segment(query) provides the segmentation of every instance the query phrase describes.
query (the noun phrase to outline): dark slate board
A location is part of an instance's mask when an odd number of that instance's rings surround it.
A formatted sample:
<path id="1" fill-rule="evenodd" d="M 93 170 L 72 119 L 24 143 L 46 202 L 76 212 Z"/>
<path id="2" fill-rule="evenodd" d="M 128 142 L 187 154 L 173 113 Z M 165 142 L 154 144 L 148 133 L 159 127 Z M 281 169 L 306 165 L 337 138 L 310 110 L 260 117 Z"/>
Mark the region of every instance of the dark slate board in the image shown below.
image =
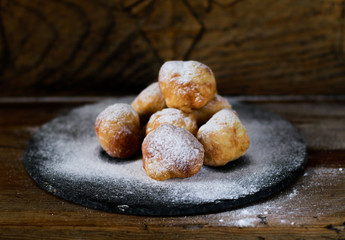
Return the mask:
<path id="1" fill-rule="evenodd" d="M 110 158 L 101 150 L 94 132 L 94 121 L 96 117 L 106 106 L 118 102 L 124 102 L 131 103 L 132 97 L 112 99 L 92 105 L 77 108 L 64 115 L 57 118 L 42 126 L 34 135 L 28 143 L 24 158 L 25 167 L 30 176 L 45 190 L 59 197 L 84 206 L 110 212 L 141 215 L 163 216 L 186 215 L 208 213 L 228 210 L 249 204 L 272 195 L 278 192 L 290 184 L 303 172 L 306 165 L 306 147 L 300 134 L 290 123 L 271 113 L 256 107 L 242 104 L 229 100 L 239 115 L 241 120 L 246 127 L 251 141 L 250 147 L 245 156 L 222 167 L 218 168 L 203 166 L 202 170 L 191 178 L 181 179 L 171 179 L 161 182 L 150 179 L 143 170 L 140 152 L 135 158 L 122 160 Z"/>

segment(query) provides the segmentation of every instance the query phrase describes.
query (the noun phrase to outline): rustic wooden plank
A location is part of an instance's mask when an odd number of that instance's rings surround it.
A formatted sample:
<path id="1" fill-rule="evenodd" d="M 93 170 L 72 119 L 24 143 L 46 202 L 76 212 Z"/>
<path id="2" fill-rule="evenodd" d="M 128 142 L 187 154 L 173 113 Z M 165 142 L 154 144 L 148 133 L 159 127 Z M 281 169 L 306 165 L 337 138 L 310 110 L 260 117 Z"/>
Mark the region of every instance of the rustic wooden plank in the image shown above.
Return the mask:
<path id="1" fill-rule="evenodd" d="M 1 126 L 7 126 L 5 127 L 16 126 L 16 127 L 23 126 L 38 126 L 48 121 L 54 117 L 65 112 L 69 110 L 75 106 L 81 105 L 81 103 L 49 103 L 51 104 L 45 103 L 38 104 L 32 103 L 26 103 L 22 104 L 18 103 L 14 103 L 12 104 L 0 104 L 0 116 L 1 114 L 0 122 Z"/>
<path id="2" fill-rule="evenodd" d="M 329 46 L 340 53 L 339 44 L 340 34 L 335 33 L 342 24 L 342 1 L 318 1 L 236 1 L 234 6 L 233 1 L 225 1 L 229 4 L 213 4 L 211 9 L 197 9 L 205 25 L 205 31 L 202 37 L 191 54 L 190 58 L 201 59 L 210 65 L 218 75 L 219 84 L 224 92 L 232 92 L 230 81 L 236 82 L 237 91 L 242 93 L 259 91 L 264 94 L 283 93 L 281 90 L 296 94 L 325 93 L 331 93 L 331 90 L 322 89 L 329 85 L 340 86 L 343 79 L 343 67 L 340 67 L 338 54 L 332 55 L 326 50 Z"/>
<path id="3" fill-rule="evenodd" d="M 7 239 L 17 239 L 17 232 L 26 232 L 22 239 L 36 239 L 42 237 L 45 239 L 93 239 L 97 238 L 106 239 L 159 239 L 228 239 L 271 239 L 269 238 L 278 239 L 339 239 L 337 234 L 325 233 L 321 231 L 307 237 L 305 233 L 307 227 L 302 229 L 296 228 L 291 228 L 291 232 L 297 233 L 293 235 L 282 234 L 281 230 L 273 229 L 268 234 L 252 229 L 250 231 L 238 229 L 225 229 L 215 232 L 211 229 L 203 230 L 199 233 L 194 230 L 188 230 L 180 231 L 180 229 L 166 227 L 166 231 L 159 231 L 149 230 L 138 233 L 133 231 L 129 232 L 124 230 L 115 232 L 113 229 L 105 229 L 90 231 L 84 229 L 72 230 L 63 230 L 59 228 L 36 228 L 35 231 L 31 231 L 26 228 L 19 229 L 13 228 L 8 231 L 12 234 L 6 235 Z M 250 234 L 246 234 L 246 232 L 250 232 Z"/>
<path id="4" fill-rule="evenodd" d="M 150 66 L 150 71 L 158 71 L 157 61 L 148 47 L 146 42 L 137 30 L 137 26 L 124 12 L 119 10 L 120 1 L 114 3 L 109 2 L 69 1 L 36 1 L 17 0 L 1 2 L 2 6 L 4 31 L 11 57 L 8 68 L 4 71 L 0 81 L 4 86 L 1 90 L 4 94 L 12 89 L 12 96 L 21 91 L 18 86 L 27 87 L 24 95 L 45 94 L 57 91 L 63 94 L 67 89 L 71 90 L 72 86 L 86 85 L 90 90 L 108 86 L 114 89 L 120 85 L 129 87 L 142 78 L 147 76 L 146 66 Z M 149 82 L 153 80 L 155 75 L 151 75 Z M 145 85 L 139 83 L 137 87 L 141 88 Z M 78 87 L 79 94 L 83 87 Z M 19 24 L 23 21 L 27 24 Z M 139 67 L 142 71 L 137 71 Z"/>
<path id="5" fill-rule="evenodd" d="M 307 141 L 308 146 L 309 162 L 305 173 L 292 185 L 279 194 L 246 207 L 226 212 L 184 217 L 150 217 L 113 214 L 90 209 L 65 201 L 43 191 L 26 173 L 22 159 L 26 143 L 32 134 L 40 125 L 71 108 L 83 104 L 81 99 L 68 102 L 65 98 L 60 103 L 56 98 L 52 101 L 33 99 L 24 103 L 4 101 L 0 103 L 0 113 L 2 117 L 0 123 L 0 182 L 0 239 L 93 239 L 97 238 L 106 239 L 186 239 L 226 239 L 230 238 L 236 239 L 345 239 L 344 223 L 345 219 L 344 185 L 345 179 L 344 145 L 340 145 L 335 149 L 337 138 L 327 138 L 327 143 L 319 145 Z M 257 105 L 281 115 L 298 127 L 306 139 L 313 139 L 328 132 L 308 131 L 304 129 L 321 127 L 331 130 L 335 124 L 340 135 L 345 132 L 345 127 L 340 124 L 344 122 L 345 116 L 341 110 L 345 106 L 342 101 L 317 101 L 313 104 L 310 99 L 305 101 L 301 99 L 293 101 L 254 100 L 249 98 L 248 103 Z M 90 98 L 85 103 L 92 102 Z"/>
<path id="6" fill-rule="evenodd" d="M 265 104 L 259 104 L 259 106 L 274 112 L 293 123 L 301 132 L 307 144 L 309 149 L 328 150 L 343 150 L 345 147 L 344 138 L 345 140 L 345 133 L 342 121 L 339 119 L 345 120 L 344 103 L 302 103 L 295 104 L 297 103 L 273 104 L 269 103 Z"/>
<path id="7" fill-rule="evenodd" d="M 0 4 L 0 90 L 1 96 L 90 95 L 112 95 L 126 91 L 130 93 L 137 93 L 145 86 L 157 79 L 159 68 L 164 61 L 175 59 L 194 59 L 209 65 L 215 72 L 220 93 L 240 95 L 313 94 L 341 94 L 345 92 L 344 37 L 344 13 L 345 5 L 342 0 L 301 0 L 283 1 L 265 0 L 261 1 L 251 0 L 232 1 L 214 0 L 172 0 L 86 1 L 2 0 Z"/>
<path id="8" fill-rule="evenodd" d="M 182 60 L 188 57 L 188 54 L 191 52 L 194 45 L 202 33 L 203 29 L 202 23 L 200 23 L 198 18 L 192 14 L 189 5 L 184 4 L 183 0 L 176 1 L 157 1 L 157 3 L 153 5 L 153 8 L 148 17 L 144 22 L 142 30 L 149 41 L 152 47 L 157 53 L 160 58 L 164 60 L 175 59 Z M 162 9 L 169 9 L 169 11 L 162 11 Z"/>
<path id="9" fill-rule="evenodd" d="M 105 213 L 85 208 L 68 203 L 51 195 L 47 194 L 37 187 L 33 187 L 27 184 L 18 190 L 14 198 L 8 198 L 12 202 L 11 207 L 6 206 L 0 217 L 0 226 L 6 239 L 10 239 L 11 234 L 15 240 L 19 236 L 24 239 L 32 239 L 42 234 L 47 234 L 45 239 L 52 239 L 56 237 L 72 239 L 78 238 L 92 239 L 96 236 L 100 237 L 107 236 L 138 237 L 146 239 L 150 237 L 155 237 L 168 239 L 178 235 L 198 239 L 207 239 L 213 235 L 224 239 L 228 238 L 230 233 L 236 239 L 247 237 L 260 236 L 270 238 L 275 238 L 294 239 L 298 238 L 311 239 L 322 236 L 332 239 L 340 239 L 345 236 L 343 231 L 337 232 L 326 227 L 331 224 L 335 226 L 341 226 L 345 211 L 343 206 L 339 205 L 342 195 L 344 176 L 338 169 L 318 168 L 307 169 L 306 175 L 293 186 L 277 196 L 257 204 L 241 209 L 223 213 L 186 217 L 161 218 L 139 217 Z M 266 217 L 267 224 L 262 223 L 262 216 Z M 1 193 L 1 199 L 8 194 Z M 39 203 L 33 199 L 40 199 Z M 163 232 L 165 236 L 158 236 Z"/>
<path id="10" fill-rule="evenodd" d="M 0 76 L 2 76 L 2 74 L 6 66 L 9 62 L 9 54 L 7 41 L 6 36 L 4 31 L 3 22 L 3 11 L 0 10 Z"/>

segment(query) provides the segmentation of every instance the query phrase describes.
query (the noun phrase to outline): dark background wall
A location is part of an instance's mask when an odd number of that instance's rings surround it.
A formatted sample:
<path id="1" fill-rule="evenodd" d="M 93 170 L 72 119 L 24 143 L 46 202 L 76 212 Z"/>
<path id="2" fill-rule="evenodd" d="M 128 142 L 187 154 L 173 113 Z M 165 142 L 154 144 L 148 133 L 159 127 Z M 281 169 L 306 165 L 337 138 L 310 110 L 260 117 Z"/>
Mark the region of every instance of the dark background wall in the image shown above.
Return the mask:
<path id="1" fill-rule="evenodd" d="M 163 61 L 175 59 L 191 59 L 201 61 L 212 68 L 217 79 L 220 94 L 245 95 L 339 94 L 345 94 L 345 1 L 341 0 L 174 0 L 6 0 L 0 0 L 0 96 L 95 95 L 114 95 L 122 93 L 137 93 L 148 84 L 157 80 L 158 71 Z"/>

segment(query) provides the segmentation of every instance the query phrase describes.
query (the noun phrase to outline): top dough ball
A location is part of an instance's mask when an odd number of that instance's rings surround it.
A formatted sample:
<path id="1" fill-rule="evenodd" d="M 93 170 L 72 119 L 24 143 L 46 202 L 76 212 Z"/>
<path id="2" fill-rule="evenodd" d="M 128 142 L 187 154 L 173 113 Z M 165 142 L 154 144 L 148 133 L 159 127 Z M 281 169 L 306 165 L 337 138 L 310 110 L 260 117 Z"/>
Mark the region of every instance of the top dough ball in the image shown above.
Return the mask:
<path id="1" fill-rule="evenodd" d="M 212 71 L 208 66 L 196 61 L 168 61 L 163 64 L 159 73 L 159 85 L 167 106 L 171 108 L 177 108 L 185 112 L 191 112 L 191 110 L 200 108 L 207 104 L 215 95 L 216 91 L 216 83 L 214 75 Z"/>

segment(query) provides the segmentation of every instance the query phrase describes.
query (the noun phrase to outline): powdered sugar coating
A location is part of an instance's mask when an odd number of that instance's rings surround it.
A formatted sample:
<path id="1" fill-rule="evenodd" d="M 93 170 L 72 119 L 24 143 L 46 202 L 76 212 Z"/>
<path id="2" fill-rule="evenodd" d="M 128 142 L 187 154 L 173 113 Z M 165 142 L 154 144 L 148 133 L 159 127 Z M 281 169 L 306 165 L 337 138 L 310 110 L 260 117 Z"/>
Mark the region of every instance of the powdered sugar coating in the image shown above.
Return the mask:
<path id="1" fill-rule="evenodd" d="M 197 124 L 194 115 L 182 112 L 181 110 L 173 108 L 166 108 L 153 114 L 150 118 L 147 124 L 146 130 L 146 134 L 150 133 L 152 131 L 161 125 L 167 123 L 165 124 L 170 124 L 178 127 L 186 129 L 194 135 L 196 135 L 197 129 Z"/>
<path id="2" fill-rule="evenodd" d="M 224 126 L 225 124 L 231 127 L 232 126 L 237 122 L 239 122 L 240 121 L 238 117 L 234 113 L 233 115 L 232 110 L 227 109 L 223 109 L 221 110 L 215 114 L 213 116 L 207 123 L 203 125 L 199 128 L 199 132 L 201 132 L 203 134 L 207 133 L 221 130 Z"/>
<path id="3" fill-rule="evenodd" d="M 185 112 L 189 112 L 193 109 L 201 108 L 209 102 L 214 96 L 216 92 L 216 81 L 213 73 L 209 67 L 197 61 L 168 61 L 163 64 L 159 72 L 159 85 L 167 106 L 173 108 L 177 108 L 182 110 Z"/>
<path id="4" fill-rule="evenodd" d="M 112 157 L 125 158 L 129 157 L 138 151 L 140 143 L 140 138 L 139 134 L 140 130 L 140 124 L 139 117 L 135 110 L 128 104 L 120 103 L 109 106 L 100 113 L 97 117 L 95 121 L 95 130 L 100 144 L 105 151 Z"/>
<path id="5" fill-rule="evenodd" d="M 63 116 L 59 117 L 44 125 L 38 130 L 29 143 L 24 157 L 25 167 L 34 180 L 45 190 L 73 202 L 89 207 L 111 212 L 145 215 L 183 215 L 213 212 L 235 208 L 263 198 L 278 192 L 284 187 L 290 184 L 301 172 L 306 163 L 306 149 L 299 133 L 292 125 L 279 117 L 256 107 L 240 104 L 229 99 L 240 116 L 243 123 L 246 127 L 252 143 L 245 156 L 220 168 L 202 167 L 198 173 L 192 177 L 181 179 L 177 178 L 164 181 L 156 181 L 147 176 L 144 170 L 141 156 L 122 160 L 110 158 L 101 150 L 93 128 L 95 118 L 105 107 L 111 104 L 123 102 L 129 103 L 133 101 L 133 97 L 112 99 L 98 104 L 78 108 Z M 124 204 L 129 207 L 123 208 Z"/>
<path id="6" fill-rule="evenodd" d="M 202 166 L 204 157 L 204 151 L 203 147 L 191 133 L 184 129 L 168 124 L 164 124 L 148 134 L 144 140 L 142 148 L 144 164 L 144 168 L 150 177 L 157 180 L 165 180 L 169 178 L 182 177 L 190 177 L 197 173 Z"/>
<path id="7" fill-rule="evenodd" d="M 149 98 L 156 95 L 161 95 L 161 93 L 160 91 L 158 82 L 155 82 L 153 83 L 148 86 L 143 90 L 139 93 L 138 97 L 142 98 L 144 99 Z M 134 100 L 135 102 L 135 99 Z"/>
<path id="8" fill-rule="evenodd" d="M 243 125 L 235 112 L 229 109 L 222 109 L 215 114 L 203 125 L 199 129 L 197 135 L 198 140 L 203 144 L 205 151 L 205 157 L 204 164 L 212 166 L 222 166 L 226 164 L 231 161 L 235 160 L 244 155 L 247 150 L 249 146 L 250 141 L 248 137 L 246 128 Z"/>
<path id="9" fill-rule="evenodd" d="M 161 81 L 168 80 L 173 77 L 178 76 L 174 78 L 180 83 L 187 83 L 192 81 L 201 84 L 206 83 L 210 80 L 209 79 L 204 77 L 205 71 L 210 73 L 208 74 L 213 75 L 213 73 L 211 69 L 206 65 L 197 61 L 196 61 L 190 60 L 192 61 L 168 61 L 163 64 L 160 70 L 159 74 L 159 78 Z"/>
<path id="10" fill-rule="evenodd" d="M 116 103 L 116 104 L 108 106 L 99 114 L 97 118 L 102 121 L 110 121 L 116 119 L 123 122 L 127 121 L 127 119 L 137 115 L 136 111 L 129 105 L 124 103 Z"/>

